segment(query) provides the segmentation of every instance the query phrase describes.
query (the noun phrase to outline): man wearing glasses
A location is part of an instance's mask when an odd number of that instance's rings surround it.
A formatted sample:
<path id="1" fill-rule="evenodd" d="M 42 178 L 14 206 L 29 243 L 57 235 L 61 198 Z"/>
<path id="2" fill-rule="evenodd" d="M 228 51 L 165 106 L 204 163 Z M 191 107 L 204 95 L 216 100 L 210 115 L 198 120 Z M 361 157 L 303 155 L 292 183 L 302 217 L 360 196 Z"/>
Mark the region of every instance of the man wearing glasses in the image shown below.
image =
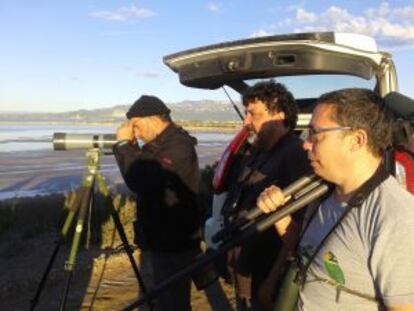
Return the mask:
<path id="1" fill-rule="evenodd" d="M 270 184 L 276 184 L 284 188 L 310 170 L 305 151 L 301 149 L 302 141 L 293 131 L 297 121 L 297 108 L 296 103 L 292 95 L 282 84 L 271 80 L 258 83 L 247 89 L 242 96 L 242 100 L 245 110 L 244 124 L 256 138 L 249 153 L 235 171 L 235 176 L 229 188 L 229 193 L 223 209 L 228 221 L 233 221 L 255 206 L 258 195 Z M 238 310 L 265 310 L 264 305 L 268 304 L 274 287 L 272 275 L 268 278 L 272 266 L 282 243 L 273 228 L 259 235 L 244 245 L 229 252 L 229 267 L 232 272 L 236 294 Z"/>
<path id="2" fill-rule="evenodd" d="M 303 145 L 315 173 L 334 185 L 334 191 L 308 214 L 309 220 L 302 226 L 297 225 L 289 215 L 275 224 L 277 231 L 289 248 L 296 251 L 299 269 L 297 280 L 300 284 L 300 292 L 296 310 L 384 310 L 403 311 L 414 310 L 414 198 L 384 169 L 383 152 L 391 143 L 392 119 L 382 107 L 382 100 L 372 91 L 360 89 L 346 89 L 323 95 L 318 101 L 309 126 L 309 135 Z M 260 196 L 257 203 L 261 210 L 267 213 L 275 210 L 286 201 L 279 187 L 269 187 Z"/>

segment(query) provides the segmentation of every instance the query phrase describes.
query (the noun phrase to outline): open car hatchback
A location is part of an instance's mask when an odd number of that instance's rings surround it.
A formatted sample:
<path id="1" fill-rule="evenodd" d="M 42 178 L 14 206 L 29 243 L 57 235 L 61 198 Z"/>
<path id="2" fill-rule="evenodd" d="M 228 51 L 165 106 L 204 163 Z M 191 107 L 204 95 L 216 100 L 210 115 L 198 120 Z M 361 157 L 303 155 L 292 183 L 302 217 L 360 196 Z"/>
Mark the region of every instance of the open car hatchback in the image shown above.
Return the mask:
<path id="1" fill-rule="evenodd" d="M 285 85 L 295 95 L 300 111 L 297 130 L 304 129 L 309 122 L 315 101 L 321 94 L 343 88 L 358 87 L 371 89 L 383 97 L 389 93 L 398 90 L 396 70 L 390 53 L 378 51 L 375 39 L 363 35 L 326 32 L 315 32 L 270 36 L 227 42 L 191 49 L 165 56 L 164 63 L 178 74 L 181 83 L 190 87 L 204 89 L 217 89 L 226 85 L 241 94 L 249 85 L 263 79 L 274 78 Z M 215 245 L 210 241 L 211 236 L 223 226 L 220 210 L 226 195 L 226 187 L 220 187 L 220 182 L 225 184 L 226 172 L 231 164 L 231 155 L 239 150 L 241 141 L 230 143 L 229 149 L 225 151 L 218 167 L 219 181 L 215 186 L 216 192 L 213 202 L 212 218 L 207 221 L 205 236 L 210 247 Z M 413 184 L 414 176 L 412 168 L 405 169 L 407 163 L 398 163 L 400 157 L 396 156 L 392 159 L 398 169 L 394 171 L 400 181 L 406 185 Z"/>

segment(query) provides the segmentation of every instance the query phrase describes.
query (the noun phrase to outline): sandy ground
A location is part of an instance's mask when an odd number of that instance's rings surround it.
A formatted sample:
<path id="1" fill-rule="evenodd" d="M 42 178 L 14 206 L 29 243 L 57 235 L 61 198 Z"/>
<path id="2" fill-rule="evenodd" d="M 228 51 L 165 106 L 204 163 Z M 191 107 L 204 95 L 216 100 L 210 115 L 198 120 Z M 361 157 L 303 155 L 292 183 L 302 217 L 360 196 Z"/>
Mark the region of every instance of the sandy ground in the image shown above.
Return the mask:
<path id="1" fill-rule="evenodd" d="M 96 248 L 80 251 L 70 285 L 67 301 L 66 310 L 121 310 L 137 300 L 140 290 L 129 260 L 125 252 L 103 251 Z M 43 235 L 30 238 L 21 236 L 17 233 L 9 233 L 1 237 L 0 252 L 1 263 L 0 268 L 1 277 L 0 286 L 0 310 L 29 310 L 34 296 L 49 259 L 55 247 L 53 235 Z M 64 264 L 68 257 L 70 242 L 60 248 L 58 255 L 48 277 L 35 310 L 58 310 L 60 305 L 68 275 L 64 268 Z M 192 292 L 192 302 L 193 310 L 218 310 L 222 311 L 233 310 L 234 306 L 233 291 L 229 284 L 215 282 L 205 291 L 197 291 L 193 285 Z M 140 272 L 147 286 L 149 285 L 148 278 L 151 274 L 148 264 L 148 259 L 138 250 L 134 250 L 134 257 L 140 268 Z M 138 310 L 147 311 L 148 307 L 144 306 Z"/>

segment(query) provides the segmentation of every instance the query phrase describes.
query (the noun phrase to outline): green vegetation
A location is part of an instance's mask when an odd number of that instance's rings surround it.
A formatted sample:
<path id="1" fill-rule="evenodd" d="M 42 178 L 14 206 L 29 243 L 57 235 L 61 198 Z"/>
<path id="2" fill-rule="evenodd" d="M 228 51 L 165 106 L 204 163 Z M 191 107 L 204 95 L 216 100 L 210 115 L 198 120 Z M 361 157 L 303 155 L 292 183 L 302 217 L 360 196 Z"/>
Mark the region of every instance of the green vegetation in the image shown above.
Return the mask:
<path id="1" fill-rule="evenodd" d="M 53 234 L 58 235 L 69 209 L 73 204 L 77 194 L 73 192 L 65 194 L 56 194 L 45 196 L 40 196 L 25 198 L 16 198 L 0 201 L 0 239 L 9 236 L 7 233 L 20 236 L 23 239 L 29 239 L 42 234 Z M 134 242 L 134 235 L 133 224 L 136 219 L 136 208 L 135 199 L 126 195 L 114 194 L 110 199 L 103 197 L 100 193 L 96 193 L 94 199 L 94 205 L 91 213 L 89 230 L 85 227 L 84 232 L 90 231 L 89 242 L 100 247 L 101 249 L 116 248 L 121 244 L 114 222 L 111 216 L 111 208 L 114 207 L 119 217 L 130 243 Z M 206 168 L 200 171 L 201 177 L 199 196 L 199 204 L 204 219 L 210 216 L 211 212 L 212 190 L 211 183 L 214 172 L 214 165 Z M 76 218 L 71 226 L 72 230 L 68 235 L 67 240 L 72 241 L 73 230 L 75 226 Z M 84 239 L 88 234 L 83 234 Z"/>
<path id="2" fill-rule="evenodd" d="M 68 194 L 57 194 L 46 196 L 38 196 L 31 198 L 19 198 L 7 200 L 0 202 L 0 236 L 7 232 L 13 232 L 25 239 L 29 239 L 38 235 L 45 233 L 57 233 L 61 228 L 70 207 L 74 200 L 75 193 Z M 129 239 L 132 241 L 133 237 L 132 223 L 135 219 L 135 202 L 130 198 L 119 195 L 115 195 L 113 200 L 107 200 L 98 194 L 95 198 L 95 203 L 92 211 L 89 228 L 91 233 L 90 238 L 91 243 L 98 245 L 102 248 L 115 247 L 121 243 L 112 218 L 110 214 L 112 203 L 116 211 L 117 211 Z M 76 220 L 75 218 L 71 226 L 72 230 L 66 239 L 71 240 Z M 85 231 L 89 231 L 86 227 Z"/>
<path id="3" fill-rule="evenodd" d="M 183 120 L 178 120 L 180 121 L 176 121 L 176 123 L 185 128 L 192 129 L 201 129 L 199 130 L 208 129 L 212 129 L 216 130 L 218 129 L 234 131 L 240 129 L 242 125 L 242 123 L 238 121 L 227 121 L 222 122 L 210 121 L 201 121 L 197 120 L 193 121 Z"/>
<path id="4" fill-rule="evenodd" d="M 48 196 L 39 196 L 31 198 L 16 198 L 0 201 L 0 235 L 11 230 L 21 233 L 24 237 L 30 237 L 35 234 L 44 232 L 56 227 L 58 225 L 62 212 L 62 207 L 65 199 L 64 195 L 52 195 Z"/>

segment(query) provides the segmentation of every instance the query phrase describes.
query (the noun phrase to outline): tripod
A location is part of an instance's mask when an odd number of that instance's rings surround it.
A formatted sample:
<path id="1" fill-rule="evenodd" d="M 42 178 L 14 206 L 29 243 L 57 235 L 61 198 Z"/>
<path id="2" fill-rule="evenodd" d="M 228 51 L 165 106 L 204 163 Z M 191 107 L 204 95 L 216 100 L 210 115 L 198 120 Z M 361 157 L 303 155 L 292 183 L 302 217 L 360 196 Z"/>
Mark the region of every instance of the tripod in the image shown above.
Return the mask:
<path id="1" fill-rule="evenodd" d="M 55 246 L 44 273 L 39 284 L 34 297 L 31 302 L 30 310 L 34 310 L 38 302 L 41 293 L 58 252 L 68 233 L 75 217 L 77 214 L 77 221 L 69 255 L 64 267 L 67 274 L 66 282 L 60 305 L 60 311 L 65 310 L 67 299 L 80 244 L 85 223 L 93 205 L 93 197 L 95 185 L 97 182 L 99 190 L 103 195 L 106 200 L 111 200 L 110 208 L 110 212 L 117 231 L 122 241 L 123 247 L 127 254 L 142 293 L 146 294 L 147 291 L 143 280 L 133 256 L 133 251 L 129 243 L 117 212 L 112 203 L 112 197 L 109 190 L 106 185 L 103 177 L 99 171 L 99 163 L 102 152 L 100 149 L 89 149 L 86 153 L 86 170 L 82 180 L 82 186 L 78 189 L 76 198 L 70 205 L 69 211 L 64 222 Z M 148 304 L 150 310 L 153 310 L 152 305 Z"/>

